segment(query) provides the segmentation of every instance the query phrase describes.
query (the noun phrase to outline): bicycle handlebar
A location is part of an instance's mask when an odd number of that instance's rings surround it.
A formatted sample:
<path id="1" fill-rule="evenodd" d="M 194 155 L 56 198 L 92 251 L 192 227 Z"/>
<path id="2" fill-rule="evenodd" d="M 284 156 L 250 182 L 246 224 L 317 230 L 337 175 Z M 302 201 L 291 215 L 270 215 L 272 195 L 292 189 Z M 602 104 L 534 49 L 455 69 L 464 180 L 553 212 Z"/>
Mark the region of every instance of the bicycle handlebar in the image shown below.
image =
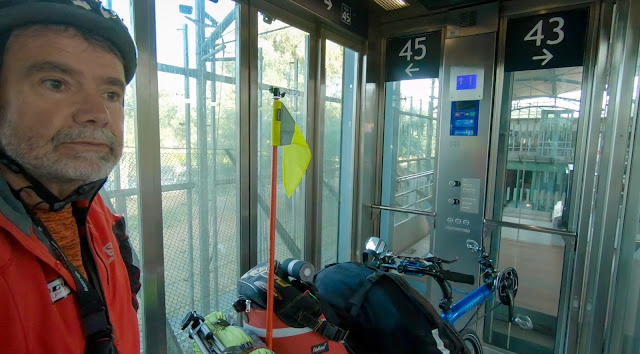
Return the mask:
<path id="1" fill-rule="evenodd" d="M 459 283 L 463 283 L 473 285 L 475 284 L 475 276 L 457 272 L 455 272 L 446 270 L 442 270 L 442 274 L 445 280 L 447 280 Z"/>
<path id="2" fill-rule="evenodd" d="M 472 275 L 441 269 L 440 267 L 434 266 L 409 265 L 397 264 L 382 264 L 382 268 L 394 269 L 401 273 L 415 273 L 433 276 L 438 279 L 474 285 L 475 283 L 475 277 Z"/>

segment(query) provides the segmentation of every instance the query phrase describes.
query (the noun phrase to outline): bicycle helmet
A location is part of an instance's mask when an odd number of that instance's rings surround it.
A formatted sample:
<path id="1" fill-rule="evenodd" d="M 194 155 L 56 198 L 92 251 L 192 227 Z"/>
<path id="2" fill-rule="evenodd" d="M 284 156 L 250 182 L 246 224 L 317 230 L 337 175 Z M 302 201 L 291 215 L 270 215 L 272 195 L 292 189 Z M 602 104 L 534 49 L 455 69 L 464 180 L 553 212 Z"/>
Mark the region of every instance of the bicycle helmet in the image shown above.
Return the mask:
<path id="1" fill-rule="evenodd" d="M 132 80 L 137 66 L 136 49 L 135 44 L 126 27 L 122 21 L 114 11 L 105 8 L 100 1 L 96 0 L 0 0 L 0 33 L 7 33 L 18 27 L 40 24 L 65 25 L 77 28 L 94 33 L 111 43 L 122 56 L 126 83 Z"/>

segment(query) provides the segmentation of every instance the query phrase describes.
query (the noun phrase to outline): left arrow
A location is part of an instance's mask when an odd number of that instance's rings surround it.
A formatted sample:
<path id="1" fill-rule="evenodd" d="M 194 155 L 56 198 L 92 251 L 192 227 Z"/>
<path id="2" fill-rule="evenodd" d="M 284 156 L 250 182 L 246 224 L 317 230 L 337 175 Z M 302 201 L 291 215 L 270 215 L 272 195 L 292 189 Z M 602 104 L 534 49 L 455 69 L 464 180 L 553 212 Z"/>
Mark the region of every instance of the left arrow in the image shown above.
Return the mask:
<path id="1" fill-rule="evenodd" d="M 413 77 L 412 72 L 417 71 L 419 71 L 419 68 L 413 68 L 413 63 L 410 63 L 406 69 L 405 68 L 405 72 L 410 76 L 408 77 Z"/>
<path id="2" fill-rule="evenodd" d="M 327 10 L 330 10 L 332 7 L 332 0 L 324 0 L 324 2 L 327 6 Z"/>

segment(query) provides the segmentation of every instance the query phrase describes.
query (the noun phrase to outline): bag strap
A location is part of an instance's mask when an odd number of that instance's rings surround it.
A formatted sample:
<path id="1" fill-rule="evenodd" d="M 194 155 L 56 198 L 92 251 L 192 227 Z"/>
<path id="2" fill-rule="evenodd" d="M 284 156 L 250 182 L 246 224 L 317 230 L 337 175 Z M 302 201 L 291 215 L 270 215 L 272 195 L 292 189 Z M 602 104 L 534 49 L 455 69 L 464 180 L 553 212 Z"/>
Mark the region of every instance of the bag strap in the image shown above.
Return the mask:
<path id="1" fill-rule="evenodd" d="M 345 340 L 348 334 L 348 332 L 337 326 L 336 326 L 324 319 L 320 320 L 309 314 L 305 312 L 301 312 L 298 318 L 298 322 L 312 329 L 316 332 L 332 341 L 341 342 Z"/>
<path id="2" fill-rule="evenodd" d="M 427 316 L 427 318 L 431 318 L 440 319 L 440 315 L 435 310 L 431 311 L 430 309 L 433 309 L 433 305 L 427 301 L 410 285 L 400 276 L 395 274 L 386 274 L 388 278 L 394 281 L 408 296 L 414 304 L 425 309 L 430 312 L 431 316 Z"/>
<path id="3" fill-rule="evenodd" d="M 64 264 L 74 280 L 76 287 L 77 298 L 81 322 L 86 342 L 85 353 L 93 353 L 108 354 L 117 353 L 114 343 L 114 338 L 106 306 L 99 289 L 93 286 L 78 270 L 68 259 L 64 253 L 40 219 L 34 213 L 30 213 L 33 221 L 39 227 L 54 250 L 58 260 Z M 80 240 L 81 251 L 83 256 L 83 261 L 85 256 L 91 254 L 86 235 L 81 235 Z M 95 275 L 93 265 L 85 263 L 85 270 L 88 276 Z M 99 282 L 97 275 L 93 282 Z"/>
<path id="4" fill-rule="evenodd" d="M 378 271 L 376 271 L 370 275 L 365 279 L 368 281 L 364 283 L 357 292 L 353 295 L 349 301 L 352 305 L 350 313 L 352 317 L 356 316 L 360 309 L 368 292 L 374 283 L 378 281 L 382 276 L 386 276 L 388 274 Z"/>
<path id="5" fill-rule="evenodd" d="M 310 296 L 319 302 L 321 311 L 325 316 L 325 319 L 321 320 L 305 311 L 299 311 L 297 315 L 297 322 L 312 329 L 324 337 L 337 342 L 343 342 L 348 335 L 348 331 L 341 328 L 326 320 L 327 319 L 334 320 L 338 318 L 329 303 L 319 295 L 318 291 L 314 284 L 309 282 L 302 282 L 304 286 L 309 289 L 300 295 L 303 296 Z"/>
<path id="6" fill-rule="evenodd" d="M 391 279 L 406 293 L 413 303 L 420 307 L 424 307 L 426 311 L 432 312 L 428 309 L 433 307 L 429 302 L 424 303 L 421 299 L 423 299 L 420 294 L 417 293 L 401 276 L 394 274 L 384 274 Z M 445 338 L 444 339 L 441 334 L 440 338 L 443 342 L 443 347 L 447 350 L 456 348 L 455 344 L 449 340 Z M 442 321 L 443 326 L 449 329 L 452 333 L 456 333 L 455 328 L 445 321 Z M 434 309 L 432 316 L 426 316 L 427 319 L 431 318 L 436 319 L 441 319 L 437 312 L 436 313 Z"/>

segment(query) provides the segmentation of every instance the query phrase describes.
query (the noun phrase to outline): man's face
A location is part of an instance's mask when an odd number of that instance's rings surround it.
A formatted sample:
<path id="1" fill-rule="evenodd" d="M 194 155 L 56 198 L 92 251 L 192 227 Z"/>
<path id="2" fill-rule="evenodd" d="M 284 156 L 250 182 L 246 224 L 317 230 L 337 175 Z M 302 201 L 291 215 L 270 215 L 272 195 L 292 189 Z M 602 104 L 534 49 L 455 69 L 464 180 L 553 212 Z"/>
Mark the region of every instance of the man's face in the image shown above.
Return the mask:
<path id="1" fill-rule="evenodd" d="M 118 161 L 122 152 L 124 111 L 123 104 L 125 86 L 123 65 L 115 55 L 106 50 L 88 42 L 73 30 L 55 26 L 34 26 L 14 31 L 7 45 L 0 73 L 0 144 L 10 156 L 16 160 L 43 183 L 67 183 L 79 185 L 106 177 Z"/>

